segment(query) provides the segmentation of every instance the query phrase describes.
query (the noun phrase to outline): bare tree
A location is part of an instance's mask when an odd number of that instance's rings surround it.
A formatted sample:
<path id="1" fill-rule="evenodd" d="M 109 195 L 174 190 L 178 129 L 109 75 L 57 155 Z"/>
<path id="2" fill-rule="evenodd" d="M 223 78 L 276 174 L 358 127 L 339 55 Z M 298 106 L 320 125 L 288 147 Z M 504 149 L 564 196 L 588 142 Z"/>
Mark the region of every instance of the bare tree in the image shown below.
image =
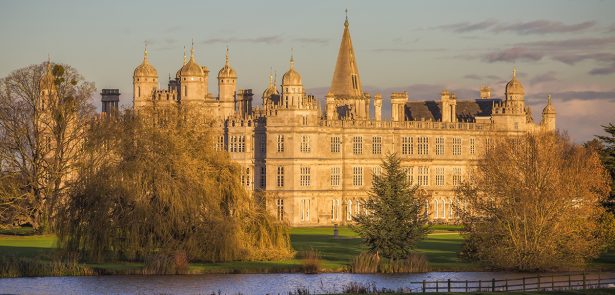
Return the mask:
<path id="1" fill-rule="evenodd" d="M 37 231 L 47 231 L 52 230 L 54 215 L 59 205 L 64 202 L 67 190 L 76 176 L 75 169 L 82 153 L 81 145 L 90 119 L 94 109 L 90 102 L 94 89 L 93 83 L 86 82 L 78 72 L 69 66 L 47 63 L 38 65 L 34 65 L 14 71 L 0 81 L 0 176 L 8 180 L 0 189 L 0 196 L 5 203 L 3 217 L 5 222 L 20 223 L 30 223 Z"/>
<path id="2" fill-rule="evenodd" d="M 457 190 L 465 206 L 461 211 L 466 232 L 465 256 L 493 267 L 526 271 L 555 269 L 569 267 L 579 267 L 599 254 L 605 244 L 600 223 L 605 212 L 600 202 L 608 196 L 610 179 L 595 151 L 570 143 L 566 137 L 551 133 L 539 133 L 504 139 L 498 142 L 494 149 L 489 150 L 471 174 L 469 180 Z"/>

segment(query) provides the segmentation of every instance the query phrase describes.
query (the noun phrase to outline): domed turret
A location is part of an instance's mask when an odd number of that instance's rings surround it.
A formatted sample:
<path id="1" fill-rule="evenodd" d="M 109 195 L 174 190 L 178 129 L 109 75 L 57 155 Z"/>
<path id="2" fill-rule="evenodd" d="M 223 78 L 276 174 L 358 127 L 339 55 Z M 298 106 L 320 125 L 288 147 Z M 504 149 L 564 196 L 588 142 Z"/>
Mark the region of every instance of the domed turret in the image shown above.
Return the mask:
<path id="1" fill-rule="evenodd" d="M 302 85 L 301 76 L 295 69 L 294 66 L 294 59 L 293 55 L 291 55 L 290 64 L 290 68 L 283 76 L 282 81 L 282 85 Z"/>
<path id="2" fill-rule="evenodd" d="M 512 78 L 506 85 L 506 96 L 508 97 L 511 95 L 521 95 L 521 96 L 525 94 L 524 88 L 520 81 L 516 78 L 516 68 L 513 69 L 513 74 Z"/>
<path id="3" fill-rule="evenodd" d="M 158 75 L 156 69 L 149 63 L 148 58 L 148 53 L 147 48 L 145 48 L 143 62 L 135 69 L 133 79 L 133 105 L 135 109 L 138 109 L 145 106 L 151 102 L 153 98 L 153 93 L 158 87 Z"/>
<path id="4" fill-rule="evenodd" d="M 144 53 L 144 57 L 143 61 L 140 65 L 135 68 L 133 77 L 135 78 L 139 77 L 150 78 L 156 78 L 158 77 L 157 70 L 149 63 L 148 58 L 148 53 L 146 48 L 145 47 Z"/>
<path id="5" fill-rule="evenodd" d="M 192 47 L 191 50 L 191 54 L 190 59 L 187 63 L 183 65 L 179 72 L 179 76 L 183 78 L 184 77 L 200 77 L 204 76 L 204 73 L 202 67 L 196 63 L 194 56 L 194 47 Z"/>
<path id="6" fill-rule="evenodd" d="M 220 70 L 218 74 L 218 78 L 235 78 L 238 76 L 237 75 L 234 69 L 230 66 L 229 59 L 229 51 L 227 46 L 226 53 L 226 60 L 225 64 Z"/>
<path id="7" fill-rule="evenodd" d="M 548 95 L 547 104 L 543 110 L 542 114 L 554 114 L 556 113 L 551 101 L 551 95 Z"/>

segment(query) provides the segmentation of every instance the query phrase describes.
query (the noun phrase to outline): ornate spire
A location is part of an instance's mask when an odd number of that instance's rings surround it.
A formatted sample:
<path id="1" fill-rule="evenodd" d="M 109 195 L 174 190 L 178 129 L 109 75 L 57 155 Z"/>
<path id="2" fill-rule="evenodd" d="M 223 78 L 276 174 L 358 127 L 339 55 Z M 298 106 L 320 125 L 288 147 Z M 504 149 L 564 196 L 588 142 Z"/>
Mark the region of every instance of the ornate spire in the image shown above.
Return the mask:
<path id="1" fill-rule="evenodd" d="M 348 9 L 345 9 L 346 16 L 344 24 L 345 27 L 348 27 L 349 26 L 348 17 Z"/>
<path id="2" fill-rule="evenodd" d="M 273 76 L 273 72 L 272 67 L 270 67 L 269 82 L 269 87 L 273 86 L 274 84 Z"/>
<path id="3" fill-rule="evenodd" d="M 144 61 L 142 62 L 147 63 L 148 61 L 148 56 L 147 45 L 147 41 L 145 41 L 144 44 Z"/>
<path id="4" fill-rule="evenodd" d="M 187 62 L 186 50 L 186 46 L 184 46 L 184 51 L 183 60 L 183 64 L 184 66 Z"/>
<path id="5" fill-rule="evenodd" d="M 547 105 L 551 105 L 551 95 L 549 94 L 547 98 Z"/>
<path id="6" fill-rule="evenodd" d="M 191 53 L 190 60 L 193 61 L 194 61 L 194 39 L 192 39 L 191 49 Z"/>
<path id="7" fill-rule="evenodd" d="M 349 97 L 357 97 L 363 95 L 360 77 L 349 30 L 348 21 L 346 20 L 340 45 L 333 77 L 329 92 L 336 96 Z"/>
<path id="8" fill-rule="evenodd" d="M 515 65 L 513 68 L 513 77 L 512 75 L 513 79 L 516 79 L 516 74 L 517 70 Z"/>
<path id="9" fill-rule="evenodd" d="M 225 65 L 227 65 L 228 67 L 229 63 L 229 48 L 227 45 L 226 50 L 226 58 Z"/>
<path id="10" fill-rule="evenodd" d="M 290 66 L 291 69 L 294 69 L 294 48 L 291 48 Z"/>

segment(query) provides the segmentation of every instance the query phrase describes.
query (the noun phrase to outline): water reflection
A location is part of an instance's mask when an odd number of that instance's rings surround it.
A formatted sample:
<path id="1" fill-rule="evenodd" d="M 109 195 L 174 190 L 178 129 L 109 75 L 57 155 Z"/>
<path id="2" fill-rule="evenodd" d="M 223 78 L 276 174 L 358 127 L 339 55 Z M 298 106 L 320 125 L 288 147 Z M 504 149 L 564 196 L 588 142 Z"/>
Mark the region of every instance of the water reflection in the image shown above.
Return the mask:
<path id="1" fill-rule="evenodd" d="M 366 274 L 331 273 L 314 275 L 296 274 L 227 274 L 167 276 L 103 276 L 81 277 L 52 277 L 0 279 L 0 293 L 33 294 L 213 294 L 286 294 L 302 289 L 308 289 L 311 294 L 340 292 L 352 282 L 358 282 L 364 284 L 373 284 L 379 289 L 383 288 L 396 290 L 401 289 L 407 291 L 420 292 L 421 284 L 412 284 L 412 282 L 443 280 L 474 280 L 511 279 L 537 275 L 531 274 L 496 272 L 431 272 L 420 274 L 386 275 Z M 603 276 L 615 277 L 615 273 L 602 273 Z"/>

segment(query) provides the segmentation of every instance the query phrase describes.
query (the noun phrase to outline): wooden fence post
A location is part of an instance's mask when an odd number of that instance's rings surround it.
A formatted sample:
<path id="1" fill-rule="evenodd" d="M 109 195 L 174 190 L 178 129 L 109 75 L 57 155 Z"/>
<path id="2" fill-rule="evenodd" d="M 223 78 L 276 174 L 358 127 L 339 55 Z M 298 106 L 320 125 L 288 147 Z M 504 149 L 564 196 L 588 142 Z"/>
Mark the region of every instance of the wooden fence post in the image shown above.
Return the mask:
<path id="1" fill-rule="evenodd" d="M 571 280 L 571 276 L 569 273 L 568 278 L 568 287 L 570 291 L 572 289 Z"/>
<path id="2" fill-rule="evenodd" d="M 439 282 L 440 281 L 436 280 L 436 292 L 439 292 Z"/>
<path id="3" fill-rule="evenodd" d="M 449 277 L 447 284 L 448 286 L 447 285 L 448 289 L 447 287 L 449 294 L 451 291 L 451 281 Z"/>
<path id="4" fill-rule="evenodd" d="M 482 280 L 479 280 L 479 287 L 478 291 L 480 292 L 482 289 Z"/>
<path id="5" fill-rule="evenodd" d="M 468 280 L 466 280 L 465 283 L 465 292 L 468 292 Z"/>
<path id="6" fill-rule="evenodd" d="M 508 286 L 508 279 L 506 279 L 505 282 L 505 291 L 508 292 L 509 291 Z"/>
<path id="7" fill-rule="evenodd" d="M 523 285 L 522 283 L 523 287 L 523 291 L 526 291 L 526 279 L 527 278 L 523 277 Z"/>
<path id="8" fill-rule="evenodd" d="M 554 289 L 554 277 L 552 274 L 551 279 L 552 277 L 551 284 L 551 291 L 555 290 Z"/>
<path id="9" fill-rule="evenodd" d="M 495 278 L 492 278 L 492 289 L 491 287 L 492 292 L 495 292 Z"/>
<path id="10" fill-rule="evenodd" d="M 601 277 L 599 272 L 598 275 L 598 284 L 597 288 L 600 288 L 601 282 Z"/>
<path id="11" fill-rule="evenodd" d="M 537 291 L 539 291 L 541 286 L 541 282 L 540 275 L 539 273 L 537 276 Z"/>
<path id="12" fill-rule="evenodd" d="M 583 288 L 585 291 L 586 287 L 586 276 L 584 272 L 583 274 Z"/>
<path id="13" fill-rule="evenodd" d="M 426 280 L 423 280 L 422 285 L 422 290 L 424 294 L 426 291 Z"/>

